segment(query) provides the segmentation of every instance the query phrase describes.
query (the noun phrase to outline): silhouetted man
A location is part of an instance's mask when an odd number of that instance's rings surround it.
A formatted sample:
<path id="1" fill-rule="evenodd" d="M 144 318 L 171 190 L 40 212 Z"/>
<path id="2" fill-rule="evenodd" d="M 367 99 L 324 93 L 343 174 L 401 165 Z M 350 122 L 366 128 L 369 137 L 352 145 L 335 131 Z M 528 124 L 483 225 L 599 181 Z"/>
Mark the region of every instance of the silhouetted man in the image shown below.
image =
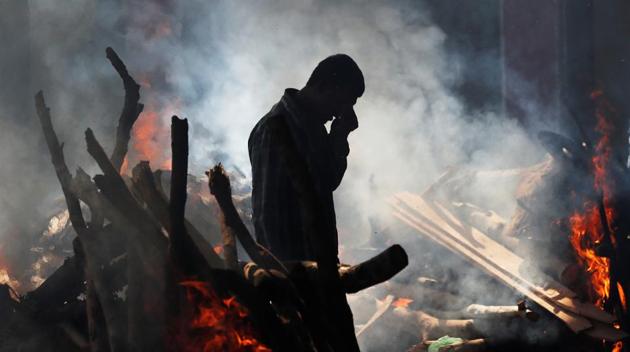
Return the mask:
<path id="1" fill-rule="evenodd" d="M 277 129 L 270 127 L 277 123 L 286 124 L 296 153 L 306 166 L 320 202 L 322 219 L 334 234 L 332 240 L 327 240 L 327 248 L 337 253 L 337 237 L 332 193 L 339 185 L 346 169 L 349 150 L 347 139 L 349 133 L 359 126 L 353 106 L 364 91 L 364 78 L 357 64 L 348 55 L 338 54 L 326 58 L 317 65 L 305 87 L 300 90 L 287 89 L 281 99 L 256 125 L 250 135 L 248 145 L 253 177 L 253 220 L 257 240 L 282 260 L 315 260 L 314 249 L 304 232 L 300 204 L 286 165 L 282 160 Z M 324 123 L 333 120 L 328 134 Z"/>

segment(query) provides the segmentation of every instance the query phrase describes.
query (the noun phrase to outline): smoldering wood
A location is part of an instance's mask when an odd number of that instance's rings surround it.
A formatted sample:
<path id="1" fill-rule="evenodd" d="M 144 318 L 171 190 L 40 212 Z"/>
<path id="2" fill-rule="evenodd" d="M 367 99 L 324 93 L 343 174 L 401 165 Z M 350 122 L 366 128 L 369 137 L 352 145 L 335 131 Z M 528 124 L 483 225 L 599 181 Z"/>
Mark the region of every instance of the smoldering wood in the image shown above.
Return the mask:
<path id="1" fill-rule="evenodd" d="M 84 236 L 90 243 L 85 248 L 86 266 L 89 277 L 95 277 L 93 285 L 88 285 L 88 294 L 106 287 L 106 277 L 96 269 L 111 258 L 111 252 L 101 250 L 109 246 L 104 239 L 114 239 L 128 242 L 126 248 L 125 265 L 128 269 L 127 274 L 128 285 L 126 306 L 130 308 L 118 317 L 111 316 L 116 309 L 108 299 L 96 301 L 90 309 L 90 316 L 103 315 L 106 324 L 96 325 L 90 334 L 94 341 L 104 341 L 108 344 L 92 346 L 93 350 L 134 350 L 161 349 L 160 336 L 164 336 L 164 327 L 160 313 L 146 311 L 142 308 L 152 304 L 157 310 L 166 305 L 162 302 L 150 301 L 147 291 L 154 297 L 162 297 L 161 288 L 168 280 L 161 276 L 166 239 L 160 232 L 160 227 L 139 205 L 118 173 L 120 165 L 112 161 L 118 154 L 121 161 L 125 153 L 117 154 L 120 149 L 118 145 L 111 159 L 107 157 L 92 132 L 88 129 L 86 136 L 88 151 L 97 162 L 104 174 L 95 176 L 93 183 L 85 172 L 80 169 L 73 179 L 66 167 L 60 170 L 55 162 L 56 170 L 66 171 L 58 174 L 64 190 L 72 189 L 75 194 L 64 192 L 71 198 L 76 199 L 77 210 L 80 197 L 89 207 L 93 216 L 89 224 L 82 223 L 82 227 L 90 229 L 89 236 Z M 248 307 L 258 330 L 262 331 L 265 338 L 275 350 L 311 350 L 309 342 L 286 332 L 268 302 L 263 300 L 254 288 L 233 273 L 217 270 L 208 270 L 208 263 L 201 263 L 202 270 L 210 271 L 210 280 L 220 293 L 234 295 Z M 185 231 L 188 226 L 184 219 L 182 205 L 179 228 L 184 221 Z M 117 335 L 117 326 L 126 328 L 126 333 Z M 128 317 L 126 326 L 114 318 Z M 114 233 L 101 233 L 105 228 L 116 229 Z M 123 116 L 120 117 L 118 137 L 122 129 Z M 108 339 L 101 339 L 103 330 L 109 334 Z M 112 297 L 112 291 L 103 293 L 104 297 Z M 110 221 L 110 225 L 103 227 L 105 218 Z M 112 63 L 116 68 L 116 58 L 111 56 Z M 74 340 L 81 345 L 81 338 L 76 336 Z M 124 81 L 124 74 L 119 69 L 125 66 L 117 67 Z M 68 327 L 69 336 L 75 333 Z M 187 171 L 183 168 L 184 181 Z M 117 143 L 126 138 L 117 138 Z M 175 185 L 171 190 L 178 191 Z M 185 200 L 185 182 L 183 192 Z M 131 129 L 132 121 L 127 128 Z M 52 153 L 55 160 L 57 154 Z M 95 249 L 101 249 L 99 254 Z"/>
<path id="2" fill-rule="evenodd" d="M 267 333 L 271 336 L 284 336 L 278 322 L 274 324 L 277 319 L 266 302 L 262 301 L 251 289 L 248 289 L 246 283 L 241 283 L 234 275 L 229 275 L 223 271 L 219 270 L 213 270 L 211 274 L 212 279 L 211 281 L 219 292 L 231 292 L 238 297 L 239 301 L 243 302 L 250 310 L 253 319 L 257 322 L 257 326 L 262 331 Z M 284 346 L 293 340 L 289 337 L 282 338 L 273 343 L 279 346 Z M 119 214 L 112 215 L 124 224 L 127 220 L 126 217 Z M 132 298 L 130 295 L 131 285 L 128 290 L 128 304 L 132 304 Z M 101 202 L 109 204 L 109 199 L 102 197 Z M 117 209 L 112 205 L 103 207 L 110 210 Z M 134 312 L 130 311 L 130 321 Z M 111 187 L 104 186 L 105 191 Z M 132 228 L 134 224 L 129 224 Z M 133 233 L 129 235 L 133 238 Z M 282 343 L 277 341 L 287 341 Z M 284 350 L 293 350 L 288 348 Z M 106 183 L 101 184 L 106 185 Z"/>
<path id="3" fill-rule="evenodd" d="M 236 243 L 237 231 L 239 223 L 242 223 L 237 213 L 238 220 L 236 224 L 233 223 L 233 219 L 225 219 L 231 215 L 222 208 L 228 207 L 221 205 L 227 203 L 233 205 L 231 198 L 231 190 L 229 181 L 223 172 L 222 166 L 219 164 L 210 171 L 205 173 L 209 179 L 209 186 L 210 192 L 214 195 L 221 210 L 219 216 L 219 220 L 221 228 L 222 237 L 223 253 L 227 266 L 233 270 L 238 271 L 238 257 Z M 255 261 L 260 258 L 253 257 Z"/>
<path id="4" fill-rule="evenodd" d="M 194 275 L 194 269 L 192 264 L 188 263 L 186 253 L 188 248 L 186 246 L 184 218 L 187 193 L 188 143 L 188 125 L 186 119 L 180 119 L 176 116 L 171 117 L 171 137 L 172 167 L 170 189 L 169 210 L 170 226 L 170 245 L 171 257 L 175 259 L 184 275 Z"/>
<path id="5" fill-rule="evenodd" d="M 472 300 L 464 295 L 457 295 L 438 285 L 430 285 L 424 284 L 420 281 L 408 283 L 400 283 L 395 280 L 391 280 L 384 284 L 388 292 L 399 297 L 407 297 L 412 299 L 425 309 L 432 310 L 443 311 L 464 309 L 467 306 L 474 303 Z"/>
<path id="6" fill-rule="evenodd" d="M 502 272 L 497 270 L 493 265 L 487 263 L 479 256 L 461 246 L 455 241 L 450 241 L 448 236 L 446 238 L 443 232 L 439 232 L 437 228 L 432 228 L 418 222 L 414 222 L 411 218 L 404 217 L 409 215 L 401 208 L 396 208 L 396 216 L 402 215 L 401 220 L 437 241 L 441 244 L 448 248 L 455 248 L 474 259 L 476 263 L 489 272 L 526 295 L 542 307 L 555 314 L 576 332 L 584 331 L 592 326 L 589 321 L 570 312 L 559 309 L 554 305 L 534 293 L 521 283 L 516 281 Z"/>
<path id="7" fill-rule="evenodd" d="M 391 278 L 405 268 L 408 264 L 408 258 L 404 249 L 399 245 L 392 245 L 380 254 L 362 263 L 352 266 L 341 266 L 339 270 L 340 279 L 346 293 L 355 293 L 359 291 L 383 282 Z"/>
<path id="8" fill-rule="evenodd" d="M 407 256 L 404 250 L 398 245 L 393 245 L 379 254 L 359 264 L 353 266 L 346 264 L 339 265 L 338 270 L 341 282 L 345 293 L 356 293 L 360 291 L 384 282 L 392 277 L 406 267 L 407 263 Z M 299 276 L 304 277 L 308 280 L 312 281 L 313 285 L 317 285 L 318 271 L 318 264 L 313 261 L 288 261 L 284 263 L 288 271 L 289 276 L 295 279 Z"/>
<path id="9" fill-rule="evenodd" d="M 462 338 L 478 338 L 483 336 L 477 329 L 473 319 L 444 319 L 427 313 L 421 310 L 415 310 L 400 306 L 396 308 L 394 296 L 388 294 L 379 304 L 379 306 L 374 314 L 359 331 L 357 335 L 364 345 L 379 344 L 379 339 L 382 339 L 380 331 L 388 331 L 398 334 L 404 333 L 409 336 L 414 336 L 423 341 L 436 339 L 445 335 L 461 337 Z"/>
<path id="10" fill-rule="evenodd" d="M 61 185 L 63 193 L 67 203 L 71 221 L 75 230 L 79 233 L 86 230 L 86 224 L 82 214 L 79 201 L 69 190 L 72 177 L 66 165 L 63 150 L 63 144 L 60 144 L 53 127 L 50 114 L 50 110 L 45 103 L 43 92 L 39 91 L 35 97 L 35 103 L 36 109 L 47 145 L 51 156 L 51 160 L 55 170 L 58 179 Z"/>
<path id="11" fill-rule="evenodd" d="M 35 103 L 37 112 L 48 147 L 53 165 L 62 188 L 62 190 L 68 208 L 70 220 L 79 238 L 83 252 L 90 256 L 90 260 L 85 262 L 85 269 L 88 273 L 88 281 L 101 280 L 97 271 L 98 264 L 94 263 L 98 249 L 97 239 L 93 232 L 98 230 L 98 228 L 88 228 L 84 219 L 78 198 L 70 191 L 71 185 L 73 179 L 66 165 L 63 150 L 63 145 L 59 143 L 58 139 L 53 127 L 49 109 L 45 103 L 43 92 L 39 91 L 35 98 Z M 91 339 L 91 344 L 95 349 L 102 350 L 107 348 L 108 343 L 111 347 L 114 338 L 108 331 L 97 338 Z M 91 307 L 96 307 L 100 306 L 100 300 L 96 297 L 108 295 L 106 291 L 102 288 L 89 291 L 90 295 L 87 298 Z M 106 319 L 100 314 L 96 313 L 88 316 L 88 324 L 90 330 L 105 327 L 104 322 L 95 319 Z M 109 335 L 109 343 L 100 337 L 105 335 Z M 98 226 L 100 225 L 99 221 L 94 220 L 93 225 Z M 94 208 L 94 214 L 98 214 L 99 210 Z"/>
<path id="12" fill-rule="evenodd" d="M 282 329 L 282 324 L 267 301 L 262 298 L 251 285 L 250 285 L 233 270 L 212 269 L 208 267 L 202 268 L 205 264 L 197 256 L 197 249 L 186 232 L 184 221 L 187 174 L 187 154 L 188 128 L 186 120 L 180 120 L 174 116 L 172 120 L 172 147 L 173 167 L 171 183 L 171 197 L 170 202 L 171 226 L 173 230 L 171 234 L 171 243 L 174 237 L 179 235 L 180 247 L 170 245 L 177 250 L 170 252 L 175 256 L 179 255 L 196 258 L 189 263 L 193 272 L 209 282 L 222 294 L 229 292 L 233 294 L 246 306 L 250 309 L 251 315 L 257 327 L 269 341 L 271 345 L 282 351 L 305 350 L 309 342 L 299 340 L 299 335 L 289 333 L 286 329 Z M 180 232 L 175 232 L 177 227 Z M 180 223 L 176 227 L 175 222 Z"/>
<path id="13" fill-rule="evenodd" d="M 135 235 L 127 236 L 129 243 L 127 250 L 128 258 L 128 344 L 133 349 L 154 349 L 159 350 L 164 347 L 161 340 L 166 330 L 165 312 L 166 302 L 165 292 L 175 284 L 167 279 L 166 239 L 162 234 L 160 228 L 133 198 L 121 176 L 111 163 L 90 129 L 85 132 L 88 152 L 95 160 L 105 175 L 95 175 L 94 181 L 101 192 L 120 212 L 127 220 L 128 227 L 132 228 L 136 227 Z"/>
<path id="14" fill-rule="evenodd" d="M 129 73 L 125 65 L 116 52 L 110 46 L 106 50 L 106 56 L 123 81 L 123 86 L 125 91 L 125 95 L 123 108 L 119 118 L 116 133 L 116 140 L 114 148 L 110 157 L 112 164 L 116 170 L 120 171 L 128 150 L 128 145 L 131 134 L 131 130 L 135 122 L 142 111 L 144 106 L 139 103 L 140 95 L 140 86 Z"/>
<path id="15" fill-rule="evenodd" d="M 539 320 L 539 315 L 530 309 L 528 308 L 522 308 L 517 305 L 509 306 L 492 306 L 477 304 L 471 304 L 463 309 L 456 311 L 444 311 L 428 309 L 424 309 L 424 311 L 436 317 L 448 319 L 501 319 L 522 318 L 533 322 Z"/>
<path id="16" fill-rule="evenodd" d="M 205 259 L 199 249 L 191 238 L 186 228 L 185 213 L 185 208 L 187 193 L 188 161 L 188 124 L 186 119 L 180 119 L 176 116 L 172 116 L 171 123 L 172 167 L 171 178 L 169 208 L 170 230 L 170 255 L 176 265 L 183 275 L 197 275 L 208 278 L 210 268 L 207 264 Z"/>
<path id="17" fill-rule="evenodd" d="M 86 313 L 89 320 L 96 322 L 89 327 L 88 335 L 90 343 L 90 351 L 103 352 L 111 351 L 107 334 L 108 329 L 105 323 L 105 319 L 102 306 L 99 298 L 96 294 L 96 291 L 93 280 L 89 280 L 86 285 L 86 296 L 94 296 L 95 299 L 87 300 L 86 305 Z"/>
<path id="18" fill-rule="evenodd" d="M 171 226 L 168 206 L 168 202 L 157 182 L 156 178 L 150 169 L 149 162 L 143 160 L 132 169 L 132 180 L 133 186 L 136 192 L 144 202 L 149 210 L 153 215 L 170 234 Z M 219 269 L 224 268 L 225 264 L 221 258 L 214 252 L 212 246 L 194 226 L 187 220 L 185 220 L 186 231 L 199 249 L 207 264 L 210 268 Z M 161 170 L 157 170 L 155 176 L 161 174 Z"/>
<path id="19" fill-rule="evenodd" d="M 269 250 L 255 241 L 240 218 L 232 199 L 230 182 L 222 166 L 218 164 L 206 173 L 209 178 L 209 186 L 211 194 L 215 197 L 221 211 L 220 218 L 222 231 L 230 231 L 241 243 L 250 257 L 255 262 L 244 265 L 243 269 L 245 278 L 261 291 L 264 296 L 278 307 L 287 322 L 288 328 L 296 333 L 304 344 L 313 349 L 317 346 L 317 350 L 325 351 L 331 348 L 323 336 L 312 311 L 308 309 L 295 284 L 295 277 L 291 276 L 284 264 L 277 259 Z M 316 282 L 307 283 L 307 289 L 312 291 L 315 287 Z M 302 320 L 310 327 L 310 334 L 305 331 Z"/>
<path id="20" fill-rule="evenodd" d="M 94 181 L 98 188 L 109 201 L 132 221 L 139 230 L 139 234 L 144 245 L 157 250 L 161 251 L 167 243 L 166 239 L 161 233 L 159 225 L 154 222 L 151 218 L 139 205 L 127 187 L 121 176 L 112 164 L 99 143 L 96 139 L 91 129 L 86 129 L 85 136 L 88 152 L 94 159 L 102 170 L 104 174 L 95 176 Z"/>
<path id="21" fill-rule="evenodd" d="M 543 289 L 530 282 L 518 273 L 519 260 L 506 260 L 514 254 L 502 253 L 506 251 L 492 244 L 475 229 L 464 238 L 466 232 L 456 232 L 461 230 L 452 230 L 458 228 L 454 218 L 441 218 L 435 211 L 444 213 L 445 209 L 434 210 L 429 206 L 421 205 L 421 199 L 410 195 L 405 195 L 402 199 L 412 202 L 416 210 L 404 209 L 392 202 L 397 216 L 406 223 L 450 249 L 455 250 L 469 257 L 477 264 L 510 286 L 525 294 L 536 303 L 558 317 L 576 332 L 584 331 L 586 333 L 599 320 L 606 323 L 605 325 L 612 329 L 610 315 L 589 304 L 574 300 L 575 294 L 550 278 L 546 280 L 547 286 Z M 463 243 L 472 241 L 481 241 L 483 248 L 493 248 L 490 257 L 503 256 L 501 268 L 485 263 L 488 259 L 487 254 L 483 257 L 475 253 L 479 250 Z M 481 248 L 478 244 L 476 247 Z M 503 270 L 507 270 L 504 274 Z"/>
<path id="22" fill-rule="evenodd" d="M 410 330 L 408 332 L 418 334 L 422 340 L 436 339 L 445 335 L 456 336 L 464 338 L 472 338 L 480 336 L 480 332 L 476 330 L 473 319 L 440 319 L 424 312 L 420 310 L 413 310 L 403 307 L 398 307 L 391 310 L 392 315 L 401 322 L 400 326 L 404 329 Z"/>
<path id="23" fill-rule="evenodd" d="M 220 217 L 222 232 L 227 232 L 226 236 L 237 238 L 251 259 L 257 264 L 264 268 L 277 270 L 287 275 L 287 270 L 282 262 L 275 257 L 268 249 L 256 242 L 243 222 L 232 200 L 232 196 L 230 182 L 221 164 L 219 164 L 206 173 L 209 179 L 209 188 L 212 195 L 214 195 L 221 212 Z"/>

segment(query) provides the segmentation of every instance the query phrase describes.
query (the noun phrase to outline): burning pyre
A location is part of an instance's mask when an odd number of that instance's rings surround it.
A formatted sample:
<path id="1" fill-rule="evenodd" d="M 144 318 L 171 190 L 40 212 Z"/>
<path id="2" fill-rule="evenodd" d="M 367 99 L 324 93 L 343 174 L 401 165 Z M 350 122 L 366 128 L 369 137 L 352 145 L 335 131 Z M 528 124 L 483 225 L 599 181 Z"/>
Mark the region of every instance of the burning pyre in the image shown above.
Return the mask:
<path id="1" fill-rule="evenodd" d="M 239 351 L 248 352 L 272 352 L 269 348 L 258 340 L 251 324 L 248 320 L 249 311 L 238 302 L 234 296 L 222 299 L 216 295 L 211 286 L 206 282 L 190 280 L 181 282 L 180 285 L 185 288 L 186 304 L 180 319 L 181 326 L 176 327 L 170 349 L 185 352 L 205 351 L 203 352 L 220 351 L 235 352 Z"/>
<path id="2" fill-rule="evenodd" d="M 615 114 L 615 109 L 606 98 L 601 90 L 596 90 L 590 95 L 596 106 L 595 114 L 597 119 L 596 131 L 600 136 L 593 147 L 590 165 L 592 172 L 595 195 L 583 203 L 581 209 L 576 210 L 569 220 L 571 231 L 570 241 L 577 258 L 589 277 L 588 296 L 592 302 L 602 309 L 615 313 L 619 316 L 627 311 L 625 292 L 622 285 L 613 274 L 612 261 L 615 255 L 617 229 L 615 225 L 618 214 L 612 200 L 615 190 L 614 179 L 611 175 L 611 160 L 612 156 L 611 135 L 614 131 L 614 127 L 610 120 L 610 114 Z M 622 342 L 616 342 L 613 347 L 613 351 L 621 351 L 623 346 Z"/>

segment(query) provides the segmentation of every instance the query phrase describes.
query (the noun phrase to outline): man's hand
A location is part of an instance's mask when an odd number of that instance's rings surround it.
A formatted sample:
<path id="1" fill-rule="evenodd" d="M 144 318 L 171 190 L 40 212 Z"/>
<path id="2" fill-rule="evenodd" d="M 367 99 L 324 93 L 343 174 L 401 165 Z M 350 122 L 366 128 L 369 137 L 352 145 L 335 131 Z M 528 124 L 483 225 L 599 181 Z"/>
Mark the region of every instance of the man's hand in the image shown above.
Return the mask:
<path id="1" fill-rule="evenodd" d="M 358 119 L 356 114 L 352 106 L 349 106 L 341 112 L 339 116 L 333 121 L 331 128 L 340 129 L 348 134 L 358 128 Z"/>
<path id="2" fill-rule="evenodd" d="M 227 201 L 231 201 L 231 188 L 229 179 L 221 163 L 219 163 L 210 170 L 205 173 L 209 179 L 209 187 L 210 193 L 214 195 L 216 199 L 219 203 Z"/>

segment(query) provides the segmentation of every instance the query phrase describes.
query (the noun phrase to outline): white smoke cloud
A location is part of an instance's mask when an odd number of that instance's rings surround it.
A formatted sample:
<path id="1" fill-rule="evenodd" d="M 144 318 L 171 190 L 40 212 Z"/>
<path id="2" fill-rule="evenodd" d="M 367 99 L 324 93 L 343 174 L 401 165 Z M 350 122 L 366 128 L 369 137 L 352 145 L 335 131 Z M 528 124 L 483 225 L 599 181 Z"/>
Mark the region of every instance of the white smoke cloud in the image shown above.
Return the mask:
<path id="1" fill-rule="evenodd" d="M 336 197 L 340 226 L 352 228 L 353 235 L 347 240 L 355 240 L 369 231 L 365 216 L 379 209 L 370 188 L 370 181 L 381 191 L 378 196 L 401 190 L 421 191 L 450 165 L 481 168 L 503 168 L 532 163 L 541 154 L 516 122 L 491 112 L 470 112 L 450 89 L 460 80 L 456 63 L 466 62 L 465 58 L 449 59 L 444 48 L 446 34 L 431 21 L 430 14 L 418 3 L 368 1 L 279 1 L 268 2 L 246 1 L 221 1 L 206 5 L 199 3 L 180 5 L 179 13 L 195 13 L 194 21 L 181 23 L 183 44 L 175 50 L 169 77 L 176 90 L 192 103 L 184 103 L 185 114 L 196 124 L 210 131 L 207 139 L 197 138 L 193 147 L 193 164 L 200 168 L 205 168 L 218 145 L 230 163 L 249 173 L 247 138 L 252 127 L 279 99 L 286 87 L 301 88 L 319 60 L 334 53 L 347 53 L 362 67 L 366 80 L 366 92 L 356 105 L 360 126 L 350 137 L 351 151 L 348 170 Z M 354 214 L 362 214 L 362 218 L 347 218 Z"/>

